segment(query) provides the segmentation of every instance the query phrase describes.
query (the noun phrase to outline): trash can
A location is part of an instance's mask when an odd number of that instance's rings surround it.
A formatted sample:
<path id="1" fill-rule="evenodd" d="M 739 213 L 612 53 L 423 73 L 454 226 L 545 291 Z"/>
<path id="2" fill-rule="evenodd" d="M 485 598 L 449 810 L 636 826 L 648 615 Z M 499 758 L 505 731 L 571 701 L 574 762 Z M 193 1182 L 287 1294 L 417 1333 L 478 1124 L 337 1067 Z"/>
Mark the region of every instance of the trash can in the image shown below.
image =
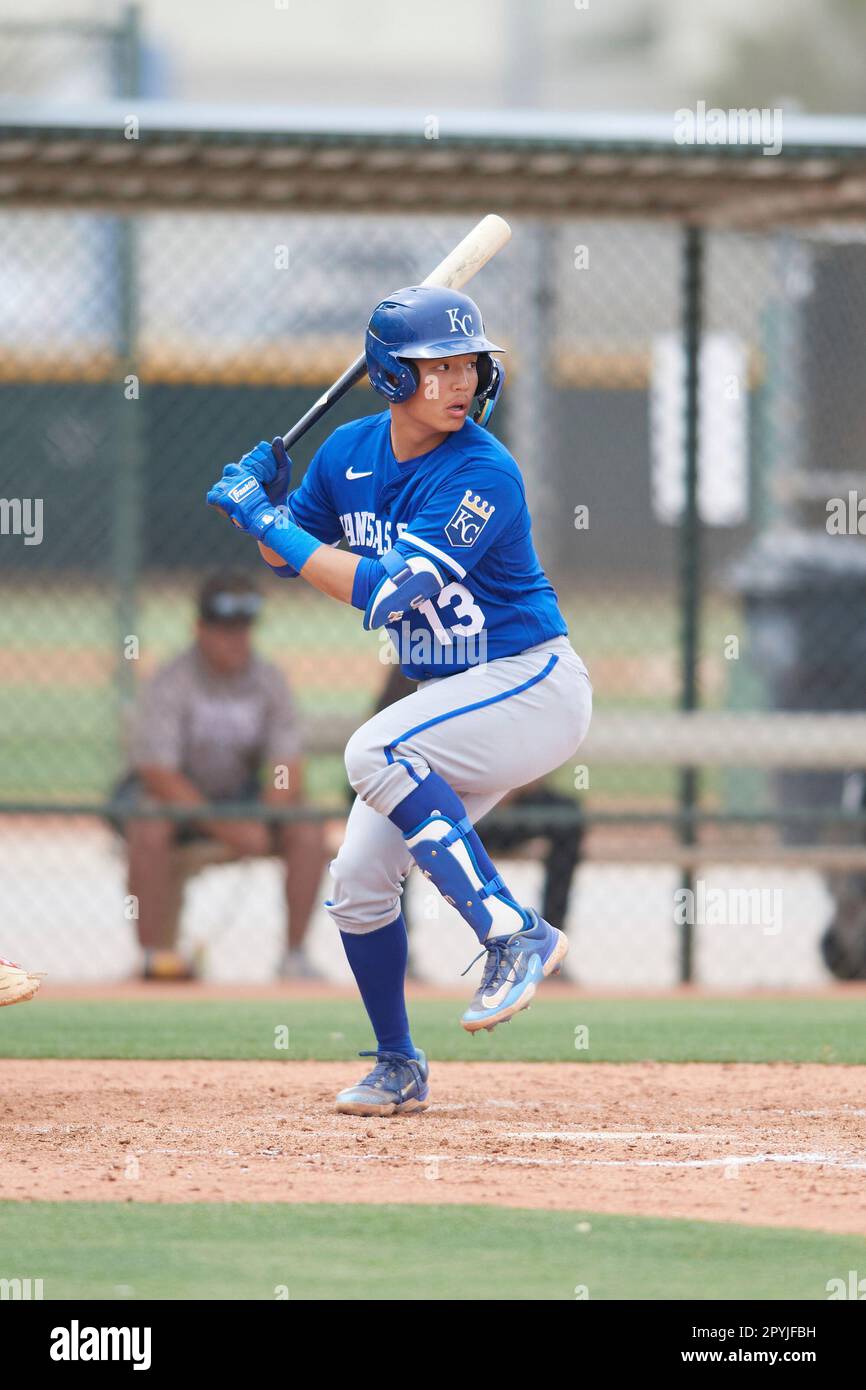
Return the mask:
<path id="1" fill-rule="evenodd" d="M 761 678 L 768 708 L 794 712 L 859 711 L 866 709 L 866 539 L 800 531 L 767 532 L 748 553 L 732 566 L 728 576 L 742 601 L 746 618 L 751 664 Z M 835 903 L 834 915 L 819 942 L 825 966 L 841 980 L 866 979 L 866 875 L 861 873 L 825 874 L 826 885 Z M 784 809 L 866 808 L 866 747 L 862 767 L 836 771 L 780 771 L 773 779 L 777 807 Z M 783 837 L 791 844 L 822 841 L 864 843 L 863 827 L 835 827 L 806 819 L 784 827 Z"/>
<path id="2" fill-rule="evenodd" d="M 786 529 L 766 532 L 747 553 L 730 567 L 729 580 L 743 602 L 751 663 L 763 682 L 768 708 L 793 712 L 866 711 L 866 539 Z M 773 778 L 777 806 L 783 809 L 840 806 L 845 772 L 782 771 Z M 823 838 L 818 822 L 788 826 L 785 837 L 794 844 Z"/>

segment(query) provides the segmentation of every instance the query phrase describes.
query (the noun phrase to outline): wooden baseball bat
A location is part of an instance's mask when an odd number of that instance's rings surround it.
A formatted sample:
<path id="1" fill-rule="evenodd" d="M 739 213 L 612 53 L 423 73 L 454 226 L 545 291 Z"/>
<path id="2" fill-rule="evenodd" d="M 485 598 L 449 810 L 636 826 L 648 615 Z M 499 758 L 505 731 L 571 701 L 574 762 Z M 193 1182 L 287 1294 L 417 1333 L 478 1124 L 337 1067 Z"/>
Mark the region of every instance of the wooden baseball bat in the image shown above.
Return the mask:
<path id="1" fill-rule="evenodd" d="M 467 284 L 492 257 L 499 252 L 511 237 L 511 228 L 505 220 L 496 214 L 487 214 L 423 281 L 424 285 L 458 289 Z M 363 379 L 366 371 L 366 360 L 363 352 L 282 438 L 287 451 L 353 386 Z"/>
<path id="2" fill-rule="evenodd" d="M 497 214 L 487 214 L 421 283 L 427 285 L 458 289 L 468 283 L 478 272 L 508 241 L 512 235 L 510 225 Z M 344 395 L 364 377 L 366 370 L 366 358 L 363 352 L 282 438 L 287 451 Z"/>

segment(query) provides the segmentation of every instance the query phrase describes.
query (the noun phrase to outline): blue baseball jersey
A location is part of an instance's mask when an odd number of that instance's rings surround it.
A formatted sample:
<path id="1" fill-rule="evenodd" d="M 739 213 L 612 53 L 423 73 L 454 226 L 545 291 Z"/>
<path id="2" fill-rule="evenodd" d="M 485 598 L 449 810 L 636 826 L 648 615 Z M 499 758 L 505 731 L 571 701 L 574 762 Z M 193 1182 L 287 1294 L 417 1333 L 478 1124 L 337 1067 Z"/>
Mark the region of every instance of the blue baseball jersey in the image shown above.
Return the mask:
<path id="1" fill-rule="evenodd" d="M 502 442 L 469 419 L 430 453 L 402 463 L 394 458 L 390 437 L 389 409 L 340 426 L 317 451 L 299 487 L 287 499 L 294 522 L 324 543 L 335 544 L 344 538 L 350 551 L 373 563 L 392 547 L 404 556 L 426 556 L 440 571 L 445 586 L 434 596 L 386 627 L 405 675 L 415 681 L 452 674 L 482 662 L 516 654 L 568 631 L 554 591 L 541 566 L 533 545 L 524 485 L 519 467 Z M 384 573 L 377 563 L 361 564 L 352 601 L 363 607 L 372 587 Z"/>

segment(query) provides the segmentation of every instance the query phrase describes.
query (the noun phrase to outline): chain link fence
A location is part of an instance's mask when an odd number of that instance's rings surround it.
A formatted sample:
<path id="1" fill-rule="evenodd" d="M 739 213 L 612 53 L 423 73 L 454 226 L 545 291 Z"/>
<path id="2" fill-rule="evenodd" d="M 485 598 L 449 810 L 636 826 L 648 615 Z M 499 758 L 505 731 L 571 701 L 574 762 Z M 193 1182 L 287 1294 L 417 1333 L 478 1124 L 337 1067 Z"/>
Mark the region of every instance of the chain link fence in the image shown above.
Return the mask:
<path id="1" fill-rule="evenodd" d="M 792 845 L 861 845 L 863 793 L 857 756 L 834 755 L 831 727 L 814 721 L 796 727 L 786 751 L 771 747 L 777 725 L 758 724 L 748 757 L 726 756 L 724 717 L 863 711 L 863 564 L 857 493 L 863 475 L 866 247 L 863 227 L 703 235 L 696 510 L 698 549 L 684 567 L 687 420 L 685 231 L 670 222 L 513 218 L 514 241 L 472 283 L 492 336 L 507 347 L 508 384 L 492 427 L 517 457 L 528 485 L 536 543 L 593 681 L 601 745 L 547 780 L 561 839 L 571 837 L 567 926 L 575 935 L 572 972 L 586 985 L 665 987 L 690 972 L 712 986 L 810 985 L 828 978 L 819 942 L 841 905 L 857 925 L 862 881 L 854 872 L 829 878 L 819 856 L 785 857 Z M 249 545 L 204 506 L 204 490 L 226 462 L 290 426 L 357 353 L 370 308 L 388 291 L 420 280 L 468 230 L 467 217 L 145 211 L 133 216 L 31 208 L 0 213 L 0 509 L 3 582 L 0 609 L 0 788 L 3 948 L 60 978 L 118 978 L 137 967 L 135 924 L 126 907 L 124 845 L 104 816 L 130 760 L 129 725 L 148 680 L 194 641 L 196 592 L 205 574 L 224 565 L 247 570 L 267 593 L 256 646 L 291 685 L 303 725 L 306 807 L 335 852 L 348 802 L 342 750 L 347 734 L 373 710 L 392 669 L 383 643 L 360 629 L 359 615 L 302 586 L 273 581 Z M 206 948 L 209 977 L 269 979 L 280 958 L 285 929 L 279 864 L 263 858 L 206 869 L 188 892 L 182 942 Z M 462 926 L 444 908 L 435 921 L 414 874 L 408 884 L 418 973 L 445 982 L 466 953 Z M 526 827 L 508 877 L 540 904 L 549 845 L 538 841 L 551 807 L 508 812 Z M 353 391 L 295 450 L 296 477 L 334 426 L 384 404 L 366 386 Z M 690 677 L 708 721 L 694 753 L 675 753 L 669 735 Z M 334 979 L 348 978 L 329 918 L 316 907 L 307 942 L 311 962 Z M 858 924 L 840 973 L 857 974 Z M 815 747 L 818 770 L 803 763 L 803 740 Z M 695 670 L 683 669 L 691 623 Z"/>

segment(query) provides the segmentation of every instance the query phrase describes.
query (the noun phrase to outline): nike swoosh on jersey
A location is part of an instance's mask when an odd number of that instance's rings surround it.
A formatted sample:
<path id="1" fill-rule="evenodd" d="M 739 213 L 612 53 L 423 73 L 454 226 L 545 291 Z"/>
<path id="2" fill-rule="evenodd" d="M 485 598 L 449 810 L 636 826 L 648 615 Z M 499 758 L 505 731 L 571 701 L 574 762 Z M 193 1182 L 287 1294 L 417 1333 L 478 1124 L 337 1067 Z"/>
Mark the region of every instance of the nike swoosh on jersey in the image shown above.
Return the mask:
<path id="1" fill-rule="evenodd" d="M 373 469 L 366 472 L 355 472 L 351 466 L 346 471 L 345 475 L 347 479 L 352 480 L 372 476 Z"/>

